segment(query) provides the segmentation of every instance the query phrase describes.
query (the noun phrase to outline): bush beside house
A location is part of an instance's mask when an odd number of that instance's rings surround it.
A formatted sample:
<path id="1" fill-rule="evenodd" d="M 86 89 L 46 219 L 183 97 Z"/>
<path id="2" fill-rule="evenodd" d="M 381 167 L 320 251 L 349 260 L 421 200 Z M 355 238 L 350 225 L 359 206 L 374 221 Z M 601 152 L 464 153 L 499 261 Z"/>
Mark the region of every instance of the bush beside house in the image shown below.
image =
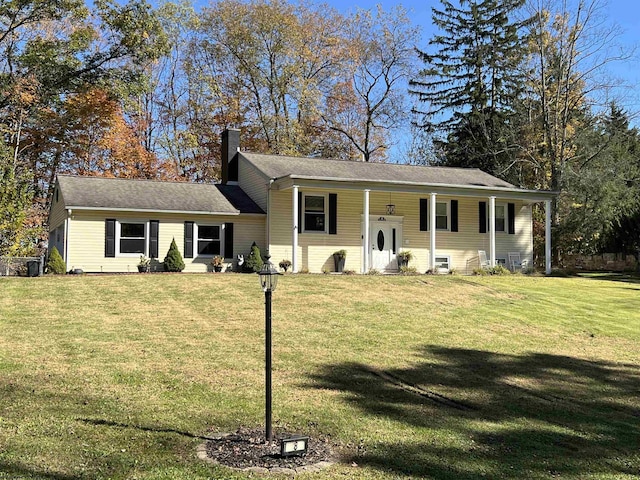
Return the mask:
<path id="1" fill-rule="evenodd" d="M 181 272 L 185 268 L 185 264 L 182 256 L 179 251 L 174 237 L 172 241 L 166 257 L 164 259 L 164 270 L 168 272 Z"/>
<path id="2" fill-rule="evenodd" d="M 58 275 L 66 273 L 66 265 L 64 261 L 57 248 L 54 246 L 51 250 L 49 255 L 49 259 L 46 265 L 47 274 L 48 273 L 54 274 Z"/>

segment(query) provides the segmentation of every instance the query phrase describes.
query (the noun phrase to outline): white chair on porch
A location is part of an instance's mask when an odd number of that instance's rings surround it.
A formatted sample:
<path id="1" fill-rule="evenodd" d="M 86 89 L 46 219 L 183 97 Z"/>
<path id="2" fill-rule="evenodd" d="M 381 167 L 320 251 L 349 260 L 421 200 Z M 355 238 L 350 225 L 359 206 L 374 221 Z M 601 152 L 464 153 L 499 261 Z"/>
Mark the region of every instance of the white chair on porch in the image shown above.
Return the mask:
<path id="1" fill-rule="evenodd" d="M 520 253 L 518 252 L 509 252 L 508 255 L 509 268 L 513 273 L 517 270 L 521 270 L 527 266 L 527 260 L 521 260 Z"/>
<path id="2" fill-rule="evenodd" d="M 479 268 L 483 269 L 487 269 L 490 268 L 490 262 L 487 258 L 486 251 L 482 250 L 478 250 L 478 263 Z"/>

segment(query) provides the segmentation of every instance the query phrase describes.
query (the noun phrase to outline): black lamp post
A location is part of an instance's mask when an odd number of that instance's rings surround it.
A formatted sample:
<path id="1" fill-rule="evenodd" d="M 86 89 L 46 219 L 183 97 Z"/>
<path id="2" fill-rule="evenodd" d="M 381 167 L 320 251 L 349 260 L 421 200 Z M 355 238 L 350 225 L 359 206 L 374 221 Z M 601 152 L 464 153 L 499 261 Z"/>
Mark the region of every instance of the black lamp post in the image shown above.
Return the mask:
<path id="1" fill-rule="evenodd" d="M 265 394 L 266 399 L 265 404 L 265 438 L 268 443 L 272 440 L 272 428 L 271 424 L 272 414 L 272 378 L 271 374 L 272 368 L 272 338 L 271 334 L 272 328 L 272 292 L 276 289 L 278 277 L 281 274 L 275 269 L 270 261 L 270 255 L 265 255 L 265 261 L 259 273 L 260 284 L 265 294 Z"/>

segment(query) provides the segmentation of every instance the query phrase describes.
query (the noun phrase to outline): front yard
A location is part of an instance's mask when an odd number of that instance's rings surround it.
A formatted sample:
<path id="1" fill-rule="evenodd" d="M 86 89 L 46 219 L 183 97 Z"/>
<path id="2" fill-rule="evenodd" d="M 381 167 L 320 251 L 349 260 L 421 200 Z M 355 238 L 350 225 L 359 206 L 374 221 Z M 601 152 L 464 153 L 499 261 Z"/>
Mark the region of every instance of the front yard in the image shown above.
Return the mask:
<path id="1" fill-rule="evenodd" d="M 440 479 L 637 478 L 640 472 L 640 283 L 637 278 L 596 276 L 589 278 L 286 275 L 273 295 L 274 349 L 274 428 L 330 437 L 339 446 L 340 462 L 328 470 L 295 478 L 331 479 L 436 478 Z M 164 479 L 251 478 L 246 474 L 208 465 L 196 458 L 195 449 L 209 431 L 235 431 L 239 426 L 260 427 L 263 423 L 264 328 L 263 295 L 255 275 L 215 274 L 0 278 L 0 478 L 51 479 Z"/>

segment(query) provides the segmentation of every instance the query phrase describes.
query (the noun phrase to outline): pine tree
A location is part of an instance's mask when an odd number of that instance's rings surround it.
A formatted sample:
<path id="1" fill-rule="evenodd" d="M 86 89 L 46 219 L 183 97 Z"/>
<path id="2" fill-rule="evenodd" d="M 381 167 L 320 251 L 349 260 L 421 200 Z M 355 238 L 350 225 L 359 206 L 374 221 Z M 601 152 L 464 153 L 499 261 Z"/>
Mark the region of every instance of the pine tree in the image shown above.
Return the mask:
<path id="1" fill-rule="evenodd" d="M 182 255 L 180 253 L 174 238 L 171 243 L 170 247 L 166 256 L 164 259 L 164 270 L 168 272 L 181 272 L 185 267 Z"/>
<path id="2" fill-rule="evenodd" d="M 434 54 L 419 50 L 419 55 L 426 65 L 417 78 L 410 82 L 411 92 L 425 108 L 416 109 L 415 113 L 424 120 L 423 128 L 443 135 L 435 145 L 445 153 L 440 163 L 455 166 L 471 166 L 481 168 L 492 173 L 500 173 L 509 156 L 514 154 L 515 147 L 509 139 L 515 135 L 509 121 L 514 114 L 514 105 L 522 89 L 519 69 L 526 53 L 526 41 L 520 34 L 520 27 L 526 23 L 512 20 L 514 12 L 524 4 L 524 0 L 459 0 L 459 8 L 447 0 L 441 0 L 443 10 L 433 9 L 433 23 L 442 31 L 428 42 Z"/>
<path id="3" fill-rule="evenodd" d="M 51 250 L 49 254 L 49 258 L 46 267 L 47 272 L 49 273 L 58 275 L 66 273 L 66 265 L 57 248 L 54 246 Z"/>
<path id="4" fill-rule="evenodd" d="M 246 262 L 245 267 L 248 271 L 259 272 L 263 266 L 263 262 L 259 248 L 254 241 L 251 248 L 250 254 Z"/>

